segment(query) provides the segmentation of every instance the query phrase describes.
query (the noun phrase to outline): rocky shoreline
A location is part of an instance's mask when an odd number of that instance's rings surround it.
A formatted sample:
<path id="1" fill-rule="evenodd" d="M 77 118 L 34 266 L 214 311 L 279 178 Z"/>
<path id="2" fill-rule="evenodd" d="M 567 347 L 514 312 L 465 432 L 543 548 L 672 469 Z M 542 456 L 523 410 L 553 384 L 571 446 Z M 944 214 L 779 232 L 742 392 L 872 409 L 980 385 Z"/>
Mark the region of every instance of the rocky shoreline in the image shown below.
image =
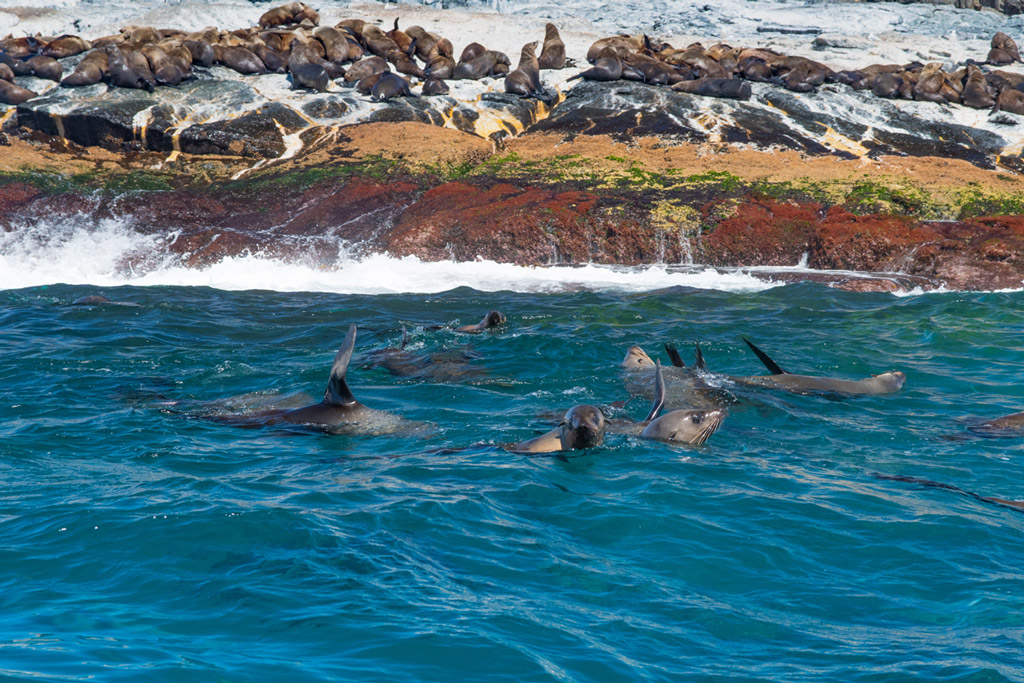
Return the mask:
<path id="1" fill-rule="evenodd" d="M 916 160 L 918 175 L 933 174 L 936 164 L 955 164 L 927 190 L 906 181 L 894 158 L 854 172 L 853 161 L 828 160 L 833 179 L 811 179 L 824 161 L 796 153 L 703 151 L 686 142 L 667 148 L 656 138 L 631 146 L 603 136 L 570 143 L 553 136 L 530 136 L 495 152 L 473 135 L 412 123 L 379 123 L 351 126 L 347 140 L 324 143 L 298 158 L 255 169 L 244 159 L 183 156 L 159 169 L 154 154 L 110 155 L 98 165 L 89 150 L 36 134 L 8 140 L 12 157 L 33 162 L 0 173 L 0 225 L 5 232 L 27 229 L 40 219 L 84 223 L 116 219 L 140 233 L 162 237 L 160 249 L 126 259 L 121 268 L 141 273 L 171 258 L 190 268 L 204 268 L 228 257 L 250 254 L 327 265 L 334 263 L 340 244 L 356 254 L 386 253 L 429 260 L 489 260 L 527 265 L 574 264 L 698 264 L 722 268 L 805 266 L 831 272 L 818 274 L 765 271 L 765 279 L 810 279 L 857 291 L 902 291 L 913 289 L 985 290 L 1019 288 L 1024 278 L 1024 224 L 1016 177 L 980 169 L 966 162 Z M 972 172 L 976 194 L 957 193 L 956 181 Z M 803 179 L 765 171 L 772 165 L 808 172 Z M 849 177 L 836 173 L 844 163 Z M 76 163 L 76 174 L 63 171 Z"/>

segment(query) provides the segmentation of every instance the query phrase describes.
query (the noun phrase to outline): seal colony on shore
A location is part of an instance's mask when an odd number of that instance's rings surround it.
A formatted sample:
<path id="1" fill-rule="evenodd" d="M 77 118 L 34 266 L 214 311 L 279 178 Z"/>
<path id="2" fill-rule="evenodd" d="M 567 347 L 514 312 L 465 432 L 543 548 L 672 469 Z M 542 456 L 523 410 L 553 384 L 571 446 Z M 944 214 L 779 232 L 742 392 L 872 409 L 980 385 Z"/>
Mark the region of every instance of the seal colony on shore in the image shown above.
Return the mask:
<path id="1" fill-rule="evenodd" d="M 60 87 L 80 87 L 103 82 L 113 87 L 152 90 L 159 86 L 175 86 L 195 77 L 194 69 L 222 65 L 244 75 L 287 73 L 294 88 L 324 93 L 337 86 L 352 86 L 379 102 L 396 97 L 433 96 L 450 92 L 445 80 L 503 78 L 505 93 L 551 101 L 540 72 L 572 66 L 555 23 L 547 23 L 543 40 L 525 44 L 516 70 L 506 54 L 471 41 L 456 60 L 453 41 L 416 25 L 401 28 L 396 18 L 390 31 L 361 19 L 344 19 L 332 26 L 320 26 L 320 12 L 301 2 L 292 2 L 266 11 L 255 27 L 227 30 L 211 27 L 195 32 L 147 26 L 127 26 L 117 33 L 89 41 L 77 35 L 8 37 L 0 41 L 0 102 L 18 106 L 37 95 L 14 80 L 24 75 L 61 82 Z M 946 72 L 942 63 L 873 64 L 857 69 L 838 69 L 805 57 L 784 54 L 769 48 L 695 42 L 680 48 L 646 34 L 608 36 L 592 43 L 585 58 L 593 65 L 572 78 L 606 82 L 629 80 L 669 87 L 677 93 L 744 100 L 752 97 L 749 82 L 768 83 L 797 93 L 810 93 L 827 83 L 843 84 L 882 98 L 915 100 L 1024 114 L 1024 75 L 996 68 L 1022 61 L 1014 38 L 1000 30 L 992 37 L 990 50 L 982 63 L 971 60 Z M 66 76 L 59 60 L 85 55 Z"/>

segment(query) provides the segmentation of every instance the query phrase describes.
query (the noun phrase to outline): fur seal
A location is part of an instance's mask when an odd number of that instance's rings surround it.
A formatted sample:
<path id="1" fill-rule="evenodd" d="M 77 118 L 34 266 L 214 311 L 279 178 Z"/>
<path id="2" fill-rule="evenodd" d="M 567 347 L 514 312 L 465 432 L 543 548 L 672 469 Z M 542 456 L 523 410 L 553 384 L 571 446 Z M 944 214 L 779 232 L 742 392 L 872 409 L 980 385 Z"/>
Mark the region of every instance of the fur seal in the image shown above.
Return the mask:
<path id="1" fill-rule="evenodd" d="M 626 355 L 620 365 L 627 370 L 650 369 L 655 368 L 655 363 L 645 351 L 640 346 L 632 346 L 627 349 Z"/>
<path id="2" fill-rule="evenodd" d="M 452 78 L 456 80 L 477 80 L 489 76 L 494 76 L 498 74 L 498 53 L 489 50 L 476 57 L 468 61 L 457 64 L 452 73 Z"/>
<path id="3" fill-rule="evenodd" d="M 742 79 L 728 78 L 709 78 L 705 77 L 690 81 L 682 81 L 672 86 L 672 90 L 696 95 L 743 100 L 749 100 L 752 93 L 750 84 Z"/>
<path id="4" fill-rule="evenodd" d="M 209 42 L 201 40 L 186 40 L 182 42 L 184 47 L 188 49 L 192 57 L 193 64 L 208 68 L 214 65 L 216 61 L 216 55 L 213 47 Z"/>
<path id="5" fill-rule="evenodd" d="M 16 59 L 0 50 L 0 62 L 8 67 L 15 76 L 19 76 L 32 75 L 32 69 L 26 62 L 21 59 Z"/>
<path id="6" fill-rule="evenodd" d="M 368 77 L 389 71 L 390 67 L 384 58 L 377 56 L 370 56 L 360 60 L 348 68 L 344 76 L 344 81 L 352 83 L 360 81 Z"/>
<path id="7" fill-rule="evenodd" d="M 111 85 L 128 88 L 143 89 L 153 93 L 155 86 L 155 80 L 148 72 L 148 62 L 147 64 L 146 73 L 142 73 L 128 63 L 124 54 L 119 47 L 112 46 L 105 48 L 108 58 L 108 71 L 107 76 Z"/>
<path id="8" fill-rule="evenodd" d="M 605 47 L 595 58 L 593 61 L 594 66 L 567 80 L 573 80 L 580 78 L 587 80 L 604 81 L 616 81 L 621 79 L 623 74 L 623 65 L 619 55 L 615 50 L 610 47 Z"/>
<path id="9" fill-rule="evenodd" d="M 294 89 L 304 88 L 314 90 L 318 92 L 326 92 L 330 81 L 329 75 L 324 67 L 320 64 L 320 60 L 305 43 L 298 42 L 294 44 L 288 63 L 288 70 L 291 75 L 292 83 Z"/>
<path id="10" fill-rule="evenodd" d="M 380 102 L 394 97 L 405 96 L 415 97 L 416 95 L 412 93 L 409 87 L 409 81 L 394 73 L 388 72 L 380 75 L 380 77 L 372 87 L 370 92 L 371 98 L 374 102 Z"/>
<path id="11" fill-rule="evenodd" d="M 217 62 L 224 65 L 243 75 L 261 74 L 266 73 L 266 66 L 253 52 L 243 47 L 214 45 L 213 48 Z"/>
<path id="12" fill-rule="evenodd" d="M 995 100 L 990 93 L 986 79 L 978 66 L 970 63 L 967 67 L 966 78 L 961 98 L 964 105 L 972 108 L 981 109 L 989 108 L 995 105 Z"/>
<path id="13" fill-rule="evenodd" d="M 351 360 L 356 336 L 356 327 L 353 323 L 349 328 L 348 334 L 335 356 L 322 402 L 291 410 L 271 411 L 259 416 L 264 422 L 284 422 L 307 425 L 333 433 L 372 433 L 379 430 L 382 422 L 394 422 L 397 418 L 389 414 L 366 407 L 356 399 L 347 384 L 347 370 Z"/>
<path id="14" fill-rule="evenodd" d="M 108 75 L 108 53 L 101 49 L 96 49 L 89 52 L 79 63 L 71 74 L 61 81 L 61 86 L 72 87 L 90 85 L 98 83 Z"/>
<path id="15" fill-rule="evenodd" d="M 462 52 L 458 61 L 459 64 L 466 63 L 471 61 L 484 54 L 487 50 L 482 44 L 474 42 L 467 45 Z"/>
<path id="16" fill-rule="evenodd" d="M 15 75 L 12 69 L 6 64 L 0 63 L 0 80 L 5 80 L 11 82 L 13 82 L 15 78 Z"/>
<path id="17" fill-rule="evenodd" d="M 110 306 L 137 307 L 141 307 L 141 305 L 133 302 L 115 301 L 101 295 L 87 295 L 76 299 L 70 304 L 73 306 L 99 306 L 103 305 Z"/>
<path id="18" fill-rule="evenodd" d="M 595 64 L 605 51 L 609 50 L 620 56 L 640 51 L 645 47 L 645 41 L 643 36 L 633 36 L 625 34 L 603 38 L 596 41 L 589 47 L 586 58 L 588 62 Z"/>
<path id="19" fill-rule="evenodd" d="M 9 37 L 0 40 L 0 52 L 5 53 L 15 59 L 23 59 L 34 55 L 38 53 L 41 47 L 38 39 L 33 36 L 28 36 L 19 38 Z"/>
<path id="20" fill-rule="evenodd" d="M 564 43 L 561 39 L 557 28 L 554 24 L 549 22 L 545 27 L 545 36 L 540 56 L 538 59 L 538 65 L 540 69 L 563 69 L 566 65 L 566 56 Z"/>
<path id="21" fill-rule="evenodd" d="M 37 96 L 36 92 L 32 91 L 6 80 L 0 79 L 0 102 L 10 105 L 18 105 Z"/>
<path id="22" fill-rule="evenodd" d="M 602 445 L 606 426 L 605 417 L 599 409 L 591 405 L 577 405 L 566 412 L 558 427 L 540 436 L 508 446 L 507 450 L 517 453 L 545 453 L 598 447 Z"/>
<path id="23" fill-rule="evenodd" d="M 495 310 L 490 310 L 479 323 L 472 325 L 467 325 L 459 327 L 454 330 L 456 332 L 472 334 L 476 334 L 489 329 L 493 329 L 505 324 L 507 321 L 506 316 L 499 311 Z"/>
<path id="24" fill-rule="evenodd" d="M 421 91 L 423 95 L 427 96 L 446 95 L 451 91 L 444 80 L 430 76 L 423 83 Z"/>
<path id="25" fill-rule="evenodd" d="M 32 74 L 39 78 L 58 82 L 63 78 L 62 68 L 59 62 L 55 58 L 38 55 L 30 58 L 26 60 L 26 64 L 32 69 Z"/>
<path id="26" fill-rule="evenodd" d="M 912 93 L 915 100 L 935 102 L 941 104 L 947 104 L 948 102 L 942 91 L 946 76 L 942 69 L 941 63 L 934 62 L 925 65 L 919 74 L 912 88 Z"/>
<path id="27" fill-rule="evenodd" d="M 795 393 L 831 393 L 849 395 L 877 395 L 897 392 L 903 387 L 906 377 L 904 373 L 899 371 L 888 372 L 860 380 L 843 380 L 824 377 L 790 374 L 784 370 L 761 350 L 744 337 L 744 341 L 772 374 L 768 376 L 760 376 L 733 378 L 737 383 L 746 385 L 781 389 Z"/>
<path id="28" fill-rule="evenodd" d="M 987 63 L 997 66 L 1002 66 L 1022 61 L 1019 54 L 1018 47 L 1013 39 L 1005 33 L 1001 32 L 997 32 L 993 37 L 990 44 L 991 49 L 988 54 L 987 59 Z"/>
<path id="29" fill-rule="evenodd" d="M 691 445 L 703 445 L 724 421 L 725 411 L 721 409 L 704 410 L 700 409 L 688 409 L 674 410 L 658 417 L 665 402 L 666 392 L 662 368 L 658 361 L 655 371 L 655 395 L 650 411 L 644 421 L 634 427 L 640 429 L 639 436 L 651 439 L 672 443 L 683 443 Z"/>
<path id="30" fill-rule="evenodd" d="M 1024 412 L 1018 412 L 982 422 L 981 424 L 972 427 L 972 431 L 981 432 L 993 436 L 1019 436 L 1024 434 Z"/>
<path id="31" fill-rule="evenodd" d="M 150 69 L 157 83 L 163 85 L 177 86 L 185 79 L 186 75 L 161 47 L 152 44 L 143 46 L 141 50 L 149 62 Z"/>
<path id="32" fill-rule="evenodd" d="M 1006 111 L 1015 114 L 1024 116 L 1024 92 L 1014 89 L 1006 89 L 1000 93 L 992 110 L 992 114 L 1001 111 Z"/>
<path id="33" fill-rule="evenodd" d="M 516 69 L 506 76 L 504 84 L 507 93 L 520 95 L 522 97 L 544 97 L 545 95 L 540 79 L 538 60 L 535 55 L 536 41 L 523 46 L 519 63 Z"/>
<path id="34" fill-rule="evenodd" d="M 287 73 L 290 56 L 261 44 L 256 44 L 251 47 L 251 51 L 257 56 L 264 65 L 268 72 L 275 73 Z"/>
<path id="35" fill-rule="evenodd" d="M 313 38 L 323 45 L 325 59 L 339 65 L 360 59 L 363 55 L 363 50 L 358 44 L 348 39 L 344 33 L 332 27 L 319 27 L 313 33 Z"/>
<path id="36" fill-rule="evenodd" d="M 76 55 L 90 50 L 92 46 L 90 42 L 78 36 L 68 34 L 64 34 L 50 41 L 44 46 L 40 52 L 42 56 L 60 59 Z"/>

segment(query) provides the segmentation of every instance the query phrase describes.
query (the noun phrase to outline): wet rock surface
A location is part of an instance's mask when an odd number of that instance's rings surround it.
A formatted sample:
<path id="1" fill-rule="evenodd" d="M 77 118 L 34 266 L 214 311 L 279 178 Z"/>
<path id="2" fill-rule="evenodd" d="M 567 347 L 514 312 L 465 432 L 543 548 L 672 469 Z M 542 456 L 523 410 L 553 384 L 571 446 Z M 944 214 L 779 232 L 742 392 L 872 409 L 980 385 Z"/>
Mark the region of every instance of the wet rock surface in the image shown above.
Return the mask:
<path id="1" fill-rule="evenodd" d="M 131 266 L 145 269 L 146 259 L 159 261 L 171 255 L 190 267 L 202 267 L 228 257 L 250 253 L 333 264 L 341 246 L 363 253 L 387 252 L 395 256 L 415 256 L 425 260 L 490 260 L 530 265 L 601 263 L 623 265 L 696 263 L 719 268 L 743 268 L 762 278 L 787 281 L 814 280 L 857 291 L 900 291 L 913 288 L 995 289 L 1021 287 L 1024 276 L 1024 217 L 996 216 L 967 221 L 926 221 L 891 215 L 854 215 L 840 206 L 787 202 L 748 196 L 732 200 L 727 209 L 713 201 L 692 208 L 691 219 L 674 223 L 651 211 L 652 197 L 638 192 L 597 192 L 545 185 L 455 181 L 431 185 L 410 180 L 355 177 L 343 181 L 325 180 L 301 190 L 286 184 L 237 185 L 217 190 L 147 192 L 126 202 L 73 193 L 44 194 L 27 185 L 8 184 L 0 194 L 4 231 L 30 225 L 34 217 L 92 219 L 116 217 L 144 233 L 167 236 L 162 253 L 148 255 Z M 802 263 L 820 271 L 791 270 Z"/>

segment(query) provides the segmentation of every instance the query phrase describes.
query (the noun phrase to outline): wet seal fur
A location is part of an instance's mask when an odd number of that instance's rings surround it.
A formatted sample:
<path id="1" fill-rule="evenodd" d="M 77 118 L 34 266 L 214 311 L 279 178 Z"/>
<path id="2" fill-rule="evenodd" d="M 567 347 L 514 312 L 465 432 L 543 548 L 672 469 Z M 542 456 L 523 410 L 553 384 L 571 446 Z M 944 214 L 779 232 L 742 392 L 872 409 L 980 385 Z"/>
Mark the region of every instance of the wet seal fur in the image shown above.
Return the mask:
<path id="1" fill-rule="evenodd" d="M 597 447 L 602 446 L 607 423 L 602 412 L 593 405 L 576 405 L 565 414 L 558 427 L 540 436 L 508 446 L 506 450 L 517 453 L 548 453 Z"/>
<path id="2" fill-rule="evenodd" d="M 471 334 L 476 334 L 489 329 L 493 329 L 505 324 L 507 320 L 505 315 L 496 310 L 490 310 L 480 322 L 474 325 L 466 325 L 455 329 L 455 332 Z"/>
<path id="3" fill-rule="evenodd" d="M 781 389 L 796 393 L 833 393 L 853 396 L 858 395 L 876 395 L 892 393 L 898 391 L 903 387 L 906 377 L 904 373 L 899 371 L 886 372 L 863 380 L 845 380 L 788 373 L 745 337 L 744 341 L 772 374 L 768 376 L 756 376 L 732 378 L 736 383 L 752 386 Z"/>

